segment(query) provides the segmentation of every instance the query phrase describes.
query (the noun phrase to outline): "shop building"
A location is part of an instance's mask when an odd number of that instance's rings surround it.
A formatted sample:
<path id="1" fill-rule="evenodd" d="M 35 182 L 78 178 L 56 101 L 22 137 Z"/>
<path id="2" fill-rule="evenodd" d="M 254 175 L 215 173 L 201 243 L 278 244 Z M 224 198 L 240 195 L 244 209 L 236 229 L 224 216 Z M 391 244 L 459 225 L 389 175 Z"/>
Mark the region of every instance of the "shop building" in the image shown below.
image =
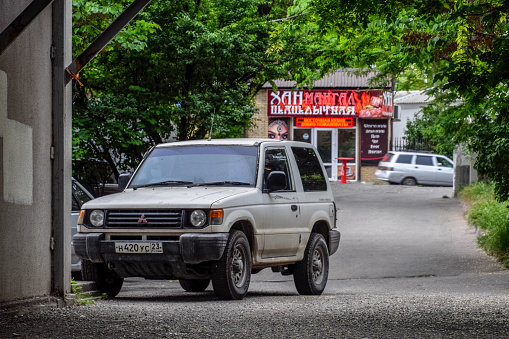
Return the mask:
<path id="1" fill-rule="evenodd" d="M 255 126 L 247 132 L 247 137 L 267 137 L 276 139 L 301 141 L 313 144 L 319 151 L 331 181 L 340 180 L 344 162 L 346 163 L 345 172 L 347 181 L 373 181 L 377 164 L 390 148 L 393 111 L 393 90 L 390 86 L 379 89 L 370 88 L 368 82 L 373 73 L 360 77 L 353 75 L 347 70 L 341 70 L 316 81 L 312 89 L 298 89 L 295 82 L 285 81 L 276 81 L 277 91 L 273 90 L 270 84 L 266 84 L 254 99 L 260 112 L 252 118 Z"/>

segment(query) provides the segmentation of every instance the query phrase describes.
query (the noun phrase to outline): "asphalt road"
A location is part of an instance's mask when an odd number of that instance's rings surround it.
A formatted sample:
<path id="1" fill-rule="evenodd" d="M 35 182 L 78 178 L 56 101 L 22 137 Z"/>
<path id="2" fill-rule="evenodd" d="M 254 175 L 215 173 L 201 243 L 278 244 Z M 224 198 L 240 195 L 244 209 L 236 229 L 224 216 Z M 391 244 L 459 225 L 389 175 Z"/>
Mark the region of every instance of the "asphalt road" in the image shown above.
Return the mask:
<path id="1" fill-rule="evenodd" d="M 297 294 L 291 276 L 283 276 L 266 269 L 253 277 L 248 295 L 241 301 L 218 301 L 211 290 L 196 294 L 184 292 L 175 281 L 147 281 L 143 279 L 128 279 L 117 298 L 98 302 L 93 305 L 27 312 L 0 314 L 0 338 L 70 338 L 124 337 L 130 338 L 403 338 L 509 338 L 509 272 L 477 247 L 474 229 L 466 224 L 460 202 L 452 197 L 452 188 L 391 186 L 356 183 L 347 185 L 334 185 L 342 235 L 339 251 L 331 257 L 329 281 L 324 294 L 318 297 L 301 296 Z"/>

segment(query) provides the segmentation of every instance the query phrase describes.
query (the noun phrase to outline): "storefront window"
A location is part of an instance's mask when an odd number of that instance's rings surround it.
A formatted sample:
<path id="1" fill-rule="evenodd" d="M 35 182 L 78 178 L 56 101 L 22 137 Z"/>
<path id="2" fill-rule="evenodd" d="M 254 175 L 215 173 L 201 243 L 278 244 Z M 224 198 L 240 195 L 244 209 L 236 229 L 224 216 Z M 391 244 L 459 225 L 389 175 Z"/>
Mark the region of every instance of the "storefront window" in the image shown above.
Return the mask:
<path id="1" fill-rule="evenodd" d="M 324 163 L 331 163 L 332 161 L 332 144 L 331 142 L 332 130 L 318 130 L 317 133 L 317 149 Z"/>
<path id="2" fill-rule="evenodd" d="M 311 143 L 311 129 L 294 129 L 293 132 L 295 141 L 300 141 L 304 142 Z"/>
<path id="3" fill-rule="evenodd" d="M 341 157 L 355 158 L 355 151 L 356 131 L 352 129 L 338 129 L 338 156 Z"/>

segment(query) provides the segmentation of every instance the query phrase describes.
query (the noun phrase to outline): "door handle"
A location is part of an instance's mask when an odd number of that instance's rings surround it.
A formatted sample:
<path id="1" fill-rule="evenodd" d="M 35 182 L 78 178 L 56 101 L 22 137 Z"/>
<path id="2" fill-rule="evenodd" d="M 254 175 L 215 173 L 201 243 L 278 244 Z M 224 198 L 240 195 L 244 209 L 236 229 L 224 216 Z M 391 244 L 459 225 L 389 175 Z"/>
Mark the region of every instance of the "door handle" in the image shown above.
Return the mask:
<path id="1" fill-rule="evenodd" d="M 296 211 L 298 208 L 298 206 L 296 205 L 291 205 L 291 209 L 292 211 Z"/>

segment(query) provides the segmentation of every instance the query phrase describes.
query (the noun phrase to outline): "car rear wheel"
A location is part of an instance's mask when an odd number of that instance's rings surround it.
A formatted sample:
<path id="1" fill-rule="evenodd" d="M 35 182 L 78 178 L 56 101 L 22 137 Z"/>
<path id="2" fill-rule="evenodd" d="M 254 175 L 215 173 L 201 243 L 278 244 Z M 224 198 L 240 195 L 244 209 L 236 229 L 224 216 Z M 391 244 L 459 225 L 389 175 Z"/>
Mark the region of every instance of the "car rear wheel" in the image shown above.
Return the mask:
<path id="1" fill-rule="evenodd" d="M 318 233 L 312 233 L 306 247 L 303 260 L 295 264 L 294 269 L 294 282 L 299 294 L 304 295 L 320 295 L 324 290 L 328 279 L 329 263 L 329 258 L 328 249 L 324 237 Z"/>
<path id="2" fill-rule="evenodd" d="M 214 291 L 218 298 L 224 300 L 241 300 L 247 293 L 250 282 L 252 264 L 250 246 L 248 241 L 244 233 L 235 229 L 230 235 L 224 252 L 222 258 L 215 262 L 212 267 L 211 277 Z"/>
<path id="3" fill-rule="evenodd" d="M 124 279 L 117 277 L 113 271 L 109 270 L 106 264 L 99 264 L 93 263 L 88 260 L 82 260 L 81 272 L 83 280 L 88 281 L 93 281 L 97 284 L 97 289 L 102 293 L 106 293 L 108 298 L 112 298 L 116 296 L 120 291 L 122 287 Z"/>
<path id="4" fill-rule="evenodd" d="M 181 286 L 185 291 L 192 292 L 202 292 L 206 290 L 210 283 L 210 279 L 179 279 L 179 282 Z"/>
<path id="5" fill-rule="evenodd" d="M 403 185 L 414 186 L 417 184 L 415 179 L 410 177 L 406 177 L 408 178 L 403 179 L 402 183 Z"/>

